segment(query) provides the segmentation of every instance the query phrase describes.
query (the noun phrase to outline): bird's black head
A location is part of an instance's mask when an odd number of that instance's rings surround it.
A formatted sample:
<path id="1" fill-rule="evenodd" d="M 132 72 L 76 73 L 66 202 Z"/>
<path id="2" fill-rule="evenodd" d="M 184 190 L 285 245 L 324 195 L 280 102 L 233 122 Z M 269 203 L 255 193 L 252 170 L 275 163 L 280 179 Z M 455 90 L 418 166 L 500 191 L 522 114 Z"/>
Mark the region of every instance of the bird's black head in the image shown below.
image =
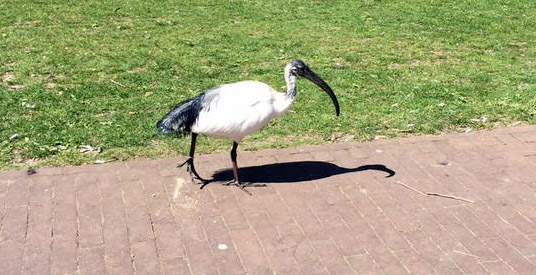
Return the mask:
<path id="1" fill-rule="evenodd" d="M 301 68 L 307 67 L 307 66 L 303 61 L 298 59 L 295 59 L 290 62 L 294 67 Z"/>
<path id="2" fill-rule="evenodd" d="M 325 82 L 318 76 L 302 61 L 298 59 L 295 59 L 290 62 L 290 74 L 291 74 L 303 77 L 309 80 L 314 83 L 326 92 L 330 97 L 335 107 L 337 117 L 339 114 L 339 106 L 338 101 L 335 95 L 329 85 Z"/>

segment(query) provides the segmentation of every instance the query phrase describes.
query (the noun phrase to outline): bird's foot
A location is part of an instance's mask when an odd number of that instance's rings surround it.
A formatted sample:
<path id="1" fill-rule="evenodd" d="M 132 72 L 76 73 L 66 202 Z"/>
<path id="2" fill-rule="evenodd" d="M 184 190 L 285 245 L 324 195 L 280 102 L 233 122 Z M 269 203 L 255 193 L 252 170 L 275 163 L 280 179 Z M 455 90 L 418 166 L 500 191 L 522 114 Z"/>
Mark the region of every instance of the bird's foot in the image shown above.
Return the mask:
<path id="1" fill-rule="evenodd" d="M 201 189 L 202 188 L 206 185 L 213 181 L 214 180 L 210 180 L 204 179 L 197 174 L 193 165 L 193 158 L 189 157 L 186 161 L 181 164 L 180 164 L 176 167 L 183 167 L 186 163 L 187 167 L 187 171 L 189 174 L 192 182 L 196 184 L 202 185 Z"/>
<path id="2" fill-rule="evenodd" d="M 192 175 L 194 174 L 190 172 L 190 177 L 192 182 L 199 185 L 203 185 L 200 187 L 202 188 L 206 185 L 212 182 L 213 180 L 204 179 L 195 175 Z"/>
<path id="3" fill-rule="evenodd" d="M 250 182 L 245 182 L 237 181 L 233 179 L 225 183 L 224 184 L 224 185 L 231 186 L 236 186 L 240 188 L 243 191 L 250 195 L 252 195 L 253 194 L 244 188 L 247 187 L 264 187 L 268 186 L 266 184 Z"/>

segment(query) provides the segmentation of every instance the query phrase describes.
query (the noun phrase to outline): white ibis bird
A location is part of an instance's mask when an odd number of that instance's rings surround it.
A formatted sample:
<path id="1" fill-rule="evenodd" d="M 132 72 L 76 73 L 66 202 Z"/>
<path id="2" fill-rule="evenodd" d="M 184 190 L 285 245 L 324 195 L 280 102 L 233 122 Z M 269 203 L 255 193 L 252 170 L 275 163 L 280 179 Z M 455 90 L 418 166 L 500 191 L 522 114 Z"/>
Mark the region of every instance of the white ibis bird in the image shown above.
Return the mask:
<path id="1" fill-rule="evenodd" d="M 297 76 L 304 77 L 322 88 L 330 97 L 335 107 L 336 115 L 339 116 L 339 105 L 336 97 L 331 88 L 306 65 L 303 61 L 294 59 L 284 69 L 285 79 L 287 87 L 286 93 L 279 93 L 266 84 L 255 81 L 245 81 L 223 85 L 207 90 L 192 98 L 184 101 L 177 105 L 157 123 L 158 130 L 164 133 L 191 133 L 191 141 L 189 157 L 180 167 L 187 163 L 187 170 L 193 182 L 197 179 L 203 184 L 211 182 L 199 176 L 194 167 L 194 155 L 197 135 L 202 134 L 210 136 L 228 138 L 234 140 L 231 152 L 232 168 L 234 179 L 228 184 L 235 184 L 242 189 L 246 186 L 255 185 L 242 183 L 239 178 L 236 151 L 239 143 L 246 136 L 262 128 L 272 119 L 281 116 L 289 109 L 297 94 L 296 81 Z"/>

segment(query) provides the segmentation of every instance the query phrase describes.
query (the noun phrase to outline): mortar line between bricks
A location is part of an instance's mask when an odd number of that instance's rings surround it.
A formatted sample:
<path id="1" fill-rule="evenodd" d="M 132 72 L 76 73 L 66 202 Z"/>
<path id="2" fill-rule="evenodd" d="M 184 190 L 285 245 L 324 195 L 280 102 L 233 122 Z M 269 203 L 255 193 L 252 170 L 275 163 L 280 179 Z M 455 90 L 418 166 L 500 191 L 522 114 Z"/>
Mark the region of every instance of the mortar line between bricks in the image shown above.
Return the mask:
<path id="1" fill-rule="evenodd" d="M 247 272 L 247 268 L 242 258 L 238 252 L 239 251 L 234 239 L 231 236 L 230 238 L 229 238 L 232 243 L 233 247 L 233 248 L 237 257 L 238 258 L 240 263 L 243 270 Z M 221 220 L 228 233 L 230 232 L 229 228 L 224 218 L 219 209 L 218 207 L 217 209 L 219 216 L 219 217 Z M 212 200 L 214 201 L 214 194 L 211 188 L 210 188 L 206 191 L 208 191 Z M 218 266 L 218 270 L 219 272 L 219 268 Z"/>
<path id="2" fill-rule="evenodd" d="M 451 216 L 460 223 L 463 227 L 466 230 L 483 244 L 485 244 L 485 242 L 480 238 L 469 228 L 466 225 L 458 216 L 454 215 Z M 455 238 L 449 230 L 448 232 L 445 227 L 442 225 L 438 223 L 441 228 L 442 226 L 443 230 L 447 231 L 449 235 L 455 240 L 459 243 L 458 244 L 468 251 L 470 251 L 466 246 Z M 476 219 L 484 224 L 490 229 L 492 228 L 486 223 L 475 216 Z M 482 264 L 480 260 L 477 260 L 477 262 L 480 266 L 486 270 L 485 266 Z M 467 205 L 459 205 L 461 206 L 457 206 L 465 209 L 468 210 L 466 206 Z M 500 259 L 500 258 L 493 250 L 493 253 L 496 257 Z M 438 247 L 442 252 L 443 250 L 438 245 Z"/>
<path id="3" fill-rule="evenodd" d="M 514 273 L 515 274 L 519 274 L 517 275 L 521 274 L 516 270 L 508 263 L 501 258 L 497 259 L 499 260 L 485 261 L 481 262 L 483 263 L 500 262 L 509 267 L 512 273 L 513 271 Z M 491 273 L 488 268 L 487 269 L 485 265 L 483 265 L 485 270 L 488 271 L 491 275 Z"/>
<path id="4" fill-rule="evenodd" d="M 295 215 L 291 215 L 294 222 L 299 229 L 303 237 L 306 241 L 308 245 L 314 253 L 314 255 L 317 259 L 322 265 L 325 271 L 326 270 L 328 274 L 332 273 L 329 271 L 324 263 L 320 257 L 319 257 L 315 247 L 313 246 L 311 241 L 307 235 L 305 231 L 296 218 Z M 292 213 L 289 208 L 288 205 L 281 195 L 277 188 L 274 188 L 275 192 L 282 203 L 284 204 L 288 211 L 288 213 Z M 300 262 L 295 258 L 294 254 L 293 256 L 298 263 Z M 279 159 L 278 161 L 276 156 L 275 158 L 277 161 L 277 163 L 279 163 Z M 279 231 L 278 234 L 280 234 Z"/>
<path id="5" fill-rule="evenodd" d="M 467 228 L 463 222 L 459 220 L 459 218 L 453 215 L 453 219 L 454 218 L 472 235 L 477 239 L 480 243 L 485 244 L 483 240 L 477 237 L 472 231 Z M 498 234 L 496 239 L 500 239 L 509 245 L 517 252 L 521 255 L 530 263 L 526 257 L 515 247 L 508 241 L 502 237 Z M 519 231 L 519 229 L 501 217 L 499 213 L 495 213 L 502 221 Z M 460 167 L 463 171 L 470 176 L 477 182 L 479 181 L 462 166 Z M 496 252 L 496 251 L 486 246 L 498 259 L 502 259 Z M 487 209 L 492 209 L 485 200 L 481 200 L 481 203 L 487 207 Z M 477 217 L 477 219 L 485 224 L 489 227 L 489 225 Z M 477 153 L 480 158 L 485 158 L 480 154 L 478 150 Z M 437 222 L 443 229 L 445 229 L 443 225 Z M 429 176 L 435 178 L 433 179 L 437 181 L 434 176 L 429 174 Z M 482 148 L 475 144 L 472 145 L 476 146 L 480 149 Z M 451 237 L 460 243 L 454 236 Z M 456 178 L 454 179 L 458 182 L 461 182 Z M 513 207 L 517 213 L 519 211 Z M 466 249 L 465 245 L 461 245 Z M 423 167 L 419 165 L 422 170 Z M 490 191 L 492 190 L 487 190 Z M 464 206 L 466 205 L 461 205 Z"/>
<path id="6" fill-rule="evenodd" d="M 500 239 L 509 244 L 513 247 L 516 251 L 525 256 L 521 251 L 520 251 L 509 241 L 503 237 L 501 236 L 500 232 L 495 232 L 497 237 L 493 238 L 487 238 L 480 240 L 485 244 L 485 240 L 494 239 Z M 512 228 L 512 229 L 525 237 L 525 233 L 524 235 L 518 228 L 511 224 L 497 213 L 494 214 L 503 222 Z M 475 218 L 479 221 L 486 225 L 489 229 L 494 231 L 492 226 L 491 226 L 483 220 L 481 220 L 478 216 L 474 215 Z M 467 228 L 463 222 L 457 216 L 453 215 L 453 217 L 459 221 L 464 227 L 476 237 L 478 237 L 468 228 Z M 486 209 L 488 210 L 492 210 L 486 202 L 482 201 L 482 204 L 485 205 Z M 464 206 L 468 212 L 468 208 Z M 495 251 L 494 254 L 496 254 Z"/>
<path id="7" fill-rule="evenodd" d="M 75 208 L 76 216 L 77 229 L 76 232 L 76 259 L 77 263 L 76 272 L 78 274 L 80 274 L 81 270 L 80 269 L 80 263 L 81 263 L 80 259 L 81 255 L 80 250 L 80 220 L 79 215 L 80 211 L 79 207 L 80 207 L 79 203 L 78 192 L 78 188 L 79 184 L 76 176 L 74 181 L 75 187 L 75 198 L 76 210 Z"/>
<path id="8" fill-rule="evenodd" d="M 49 247 L 50 250 L 49 259 L 48 275 L 52 273 L 52 268 L 53 250 L 55 238 L 54 237 L 55 212 L 56 202 L 56 181 L 57 183 L 56 177 L 52 177 L 53 181 L 51 188 L 52 189 L 51 196 L 51 217 L 50 221 L 51 231 L 50 233 L 51 239 Z"/>
<path id="9" fill-rule="evenodd" d="M 21 274 L 24 274 L 25 268 L 26 270 L 25 264 L 27 256 L 27 249 L 26 245 L 28 233 L 29 224 L 29 220 L 31 208 L 30 203 L 30 199 L 32 191 L 32 187 L 34 183 L 33 180 L 29 180 L 28 185 L 28 194 L 26 200 L 27 207 L 26 218 L 25 232 L 24 236 L 23 245 L 24 249 L 23 250 L 23 256 L 21 266 Z"/>
<path id="10" fill-rule="evenodd" d="M 336 249 L 340 252 L 344 259 L 347 265 L 350 270 L 353 270 L 351 266 L 346 259 L 340 248 L 336 243 L 331 236 L 332 235 L 329 235 L 329 239 Z M 318 186 L 316 182 L 313 181 L 312 184 L 316 191 L 321 194 L 322 198 L 326 201 L 327 201 L 327 199 L 323 193 Z M 324 231 L 324 224 L 318 217 L 309 204 L 308 202 L 307 205 L 309 209 L 313 214 L 318 222 L 322 225 Z M 349 227 L 339 214 L 337 211 L 337 216 L 342 223 L 348 228 L 350 228 Z M 330 275 L 331 271 L 327 268 L 328 267 L 323 265 L 325 270 L 327 270 Z M 316 249 L 311 245 L 313 248 L 316 254 Z M 317 256 L 320 260 L 323 263 L 321 259 Z M 304 172 L 307 173 L 307 171 Z"/>
<path id="11" fill-rule="evenodd" d="M 262 253 L 264 257 L 267 261 L 270 268 L 270 270 L 274 271 L 273 263 L 271 261 L 269 257 L 268 257 L 263 244 L 260 239 L 256 231 L 252 225 L 251 224 L 246 214 L 242 209 L 242 208 L 238 202 L 239 201 L 237 198 L 236 191 L 238 190 L 232 190 L 233 197 L 238 206 L 240 212 L 241 212 L 245 219 L 249 228 L 253 233 L 261 249 Z M 227 228 L 228 228 L 227 223 L 224 216 L 222 214 L 222 219 L 226 227 Z M 245 270 L 247 271 L 247 267 L 248 266 L 244 265 Z M 240 259 L 242 263 L 242 260 L 240 256 L 239 256 Z M 239 255 L 239 253 L 236 254 Z M 237 188 L 232 188 L 235 189 Z M 242 192 L 244 191 L 239 191 Z"/>
<path id="12" fill-rule="evenodd" d="M 410 250 L 414 252 L 416 255 L 420 255 L 419 250 L 418 252 L 411 241 L 407 239 L 407 237 L 402 234 L 401 233 L 401 237 L 406 240 L 409 244 L 410 246 Z M 430 214 L 421 204 L 412 197 L 408 197 L 417 205 L 420 207 L 423 212 Z M 437 270 L 427 261 L 423 262 L 430 267 L 434 272 L 436 274 L 438 274 Z M 431 243 L 435 245 L 444 255 L 446 253 L 441 249 L 439 247 L 432 239 L 430 239 Z M 389 197 L 395 201 L 399 203 L 400 203 L 399 199 L 395 196 L 388 194 Z M 451 259 L 450 259 L 458 269 L 462 272 L 464 271 L 459 267 L 457 263 Z M 405 266 L 396 255 L 395 253 L 392 253 L 403 266 L 407 269 Z M 442 226 L 441 225 L 434 220 L 434 221 L 437 225 Z M 393 224 L 394 228 L 396 228 L 397 227 Z M 395 162 L 400 165 L 398 161 Z M 450 231 L 445 231 L 448 232 L 450 235 Z M 376 178 L 374 181 L 377 182 Z M 456 240 L 459 243 L 455 238 L 452 239 Z M 394 156 L 393 159 L 395 159 Z"/>
<path id="13" fill-rule="evenodd" d="M 364 250 L 366 255 L 371 259 L 373 263 L 376 267 L 379 272 L 384 275 L 388 275 L 390 274 L 386 274 L 381 267 L 381 266 L 371 254 L 368 250 L 367 248 L 363 247 L 363 251 Z M 434 271 L 435 273 L 435 270 Z"/>
<path id="14" fill-rule="evenodd" d="M 371 223 L 368 218 L 365 217 L 343 191 L 342 193 L 343 193 L 349 203 L 357 214 L 361 216 L 368 226 L 373 232 L 374 234 L 383 245 L 386 249 L 398 262 L 406 271 L 407 273 L 411 273 L 411 272 L 398 258 L 395 254 L 386 243 L 383 239 L 378 233 L 376 229 Z M 384 215 L 385 215 L 381 209 L 375 204 L 371 198 L 367 195 L 368 200 Z M 351 176 L 351 180 L 354 185 L 360 186 L 359 182 L 357 182 L 355 178 Z M 380 266 L 380 271 L 381 269 L 383 273 L 383 271 Z M 391 222 L 390 219 L 389 222 Z"/>
<path id="15" fill-rule="evenodd" d="M 329 237 L 332 243 L 337 249 L 341 254 L 349 269 L 353 270 L 352 266 L 350 264 L 347 260 L 344 254 L 345 253 L 342 253 L 341 249 L 333 239 L 330 234 Z M 318 185 L 317 181 L 313 181 L 312 184 L 316 191 L 318 192 L 325 202 L 329 202 L 327 198 Z M 339 213 L 340 212 L 336 211 L 336 216 L 344 225 L 349 231 L 351 229 L 350 228 Z M 317 218 L 319 217 L 315 217 L 319 220 L 320 224 L 324 227 L 324 223 Z M 311 176 L 310 172 L 306 171 L 304 172 Z M 305 153 L 308 154 L 312 157 L 309 153 Z M 317 215 L 314 211 L 315 215 L 315 216 Z"/>
<path id="16" fill-rule="evenodd" d="M 387 249 L 400 263 L 407 271 L 408 269 L 385 243 L 382 238 L 378 235 L 375 228 L 371 226 L 369 222 L 360 212 L 354 204 L 349 200 L 352 206 L 358 214 L 362 216 L 372 230 L 373 230 L 376 235 L 382 242 Z M 460 272 L 464 273 L 464 271 L 459 267 L 457 263 L 453 260 L 430 238 L 431 243 L 435 245 L 455 266 Z M 405 236 L 401 235 L 401 237 L 405 239 L 410 245 L 411 249 L 418 255 L 421 255 L 416 249 L 412 243 Z M 422 211 L 429 214 L 425 207 L 423 207 L 420 203 L 410 196 L 411 200 L 420 207 Z M 386 150 L 391 159 L 395 160 L 398 165 L 396 166 L 402 167 L 406 169 L 404 165 L 403 165 L 390 153 Z M 438 274 L 437 270 L 426 261 L 425 263 L 433 269 L 434 273 Z M 395 201 L 399 201 L 397 198 L 388 194 L 389 197 Z M 416 180 L 411 173 L 408 173 L 409 177 L 410 177 L 414 180 Z M 434 221 L 437 225 L 442 226 L 435 220 L 435 216 L 431 215 L 434 217 Z M 370 199 L 377 208 L 377 206 L 369 196 L 366 196 Z M 373 178 L 373 182 L 377 183 L 377 179 Z M 353 177 L 352 179 L 355 183 L 359 185 Z M 384 212 L 379 208 L 382 213 Z M 340 191 L 343 193 L 345 191 Z M 388 220 L 392 223 L 392 221 Z M 458 243 L 458 241 L 454 238 Z"/>
<path id="17" fill-rule="evenodd" d="M 10 186 L 13 181 L 11 180 L 7 180 L 6 189 L 4 200 L 2 206 L 2 216 L 0 220 L 0 240 L 2 239 L 3 231 L 4 224 L 3 224 L 5 216 L 7 212 L 7 199 L 8 193 L 10 189 Z"/>
<path id="18" fill-rule="evenodd" d="M 513 249 L 521 255 L 532 265 L 536 268 L 536 264 L 533 264 L 528 258 L 533 256 L 535 255 L 528 255 L 530 256 L 525 255 L 509 242 L 503 238 L 502 237 L 499 237 L 495 238 L 489 238 L 485 240 L 499 239 L 503 240 L 506 243 L 511 246 L 512 250 Z M 490 249 L 494 250 L 491 248 L 490 248 Z"/>
<path id="19" fill-rule="evenodd" d="M 215 256 L 214 249 L 210 244 L 209 238 L 207 233 L 202 222 L 201 221 L 200 225 L 203 235 L 205 244 L 209 247 L 209 249 L 212 259 L 213 259 L 217 258 Z M 192 195 L 192 197 L 197 196 L 198 196 L 198 192 L 194 190 L 190 189 L 191 188 L 197 188 L 197 184 L 195 185 L 188 185 L 187 183 L 187 187 L 189 191 Z M 199 218 L 202 216 L 197 207 L 196 206 L 195 210 Z M 219 267 L 216 262 L 217 269 L 216 267 L 216 269 L 217 273 L 221 275 L 221 271 Z M 222 220 L 225 222 L 222 216 Z M 201 190 L 200 188 L 199 186 L 199 190 Z"/>
<path id="20" fill-rule="evenodd" d="M 332 274 L 331 273 L 324 263 L 322 259 L 319 257 L 315 247 L 313 246 L 311 241 L 301 224 L 299 223 L 294 214 L 292 214 L 292 218 L 294 222 L 299 229 L 302 235 L 306 241 L 308 245 L 314 253 L 314 255 L 321 264 L 324 269 L 328 274 Z M 275 192 L 280 200 L 285 206 L 288 211 L 288 213 L 292 213 L 286 201 L 285 201 L 277 188 L 274 188 Z M 276 158 L 276 163 L 281 163 L 276 155 L 274 155 L 275 160 Z M 298 263 L 300 262 L 295 258 L 294 254 L 293 256 Z M 317 217 L 314 218 L 318 221 Z M 280 234 L 279 231 L 278 234 Z"/>
<path id="21" fill-rule="evenodd" d="M 172 201 L 173 199 L 169 191 L 167 184 L 166 185 L 164 180 L 163 182 L 165 191 L 168 198 L 168 207 L 170 208 L 171 216 L 172 216 L 174 225 L 179 229 L 180 229 L 180 224 L 176 221 L 177 217 L 175 215 L 175 210 Z M 181 242 L 181 247 L 183 250 L 185 255 L 183 257 L 185 260 L 190 274 L 194 274 L 193 273 L 187 251 L 184 242 Z"/>
<path id="22" fill-rule="evenodd" d="M 102 242 L 103 256 L 105 274 L 109 274 L 108 267 L 106 263 L 106 257 L 107 253 L 106 246 L 104 243 L 105 242 L 104 233 L 104 221 L 103 206 L 102 191 L 97 181 L 96 184 L 96 190 L 99 196 L 99 210 L 101 225 L 101 235 L 103 243 Z M 101 179 L 97 178 L 96 180 L 98 181 Z"/>
<path id="23" fill-rule="evenodd" d="M 467 250 L 469 251 L 455 236 L 440 223 L 435 216 L 431 213 L 416 200 L 410 196 L 410 198 L 414 203 L 420 207 L 422 211 L 432 217 L 434 223 L 447 233 L 448 233 L 450 237 Z M 459 271 L 465 273 L 461 267 L 449 256 L 445 252 L 433 239 L 429 238 L 430 242 L 438 248 L 441 252 L 447 256 L 450 261 L 454 264 Z M 397 163 L 400 168 L 401 166 L 404 170 L 408 169 L 395 157 L 390 153 L 386 153 Z M 419 255 L 421 255 L 409 240 L 408 241 L 413 251 Z M 413 179 L 413 181 L 417 181 L 417 180 L 412 173 L 407 173 L 409 177 Z M 432 265 L 432 268 L 436 274 L 438 273 L 436 269 Z M 411 161 L 418 165 L 414 160 Z M 395 196 L 395 200 L 398 201 L 398 200 Z M 430 265 L 427 261 L 426 263 Z M 405 236 L 403 236 L 406 240 Z"/>
<path id="24" fill-rule="evenodd" d="M 161 256 L 161 250 L 159 246 L 157 244 L 157 237 L 154 225 L 154 223 L 147 196 L 149 195 L 145 187 L 145 184 L 143 179 L 141 179 L 140 182 L 141 187 L 144 194 L 145 207 L 148 214 L 150 224 L 151 228 L 151 231 L 153 238 L 151 242 L 155 249 L 157 258 L 159 263 L 159 266 L 160 274 L 163 274 L 163 264 Z"/>
<path id="25" fill-rule="evenodd" d="M 133 255 L 131 236 L 130 227 L 128 223 L 127 214 L 128 216 L 128 209 L 126 203 L 124 187 L 123 181 L 120 178 L 118 173 L 116 171 L 117 178 L 121 187 L 121 195 L 123 207 L 125 211 L 124 212 L 124 217 L 127 232 L 130 256 L 131 267 L 134 274 L 137 274 L 136 267 L 134 263 L 134 253 Z"/>
<path id="26" fill-rule="evenodd" d="M 497 237 L 513 247 L 515 251 L 524 256 L 528 260 L 527 256 L 522 253 L 508 240 L 503 237 L 499 234 L 501 232 L 496 232 L 493 229 L 493 227 L 475 215 L 474 217 L 479 221 L 486 225 L 490 230 L 494 231 L 498 237 Z M 526 235 L 514 225 L 509 222 L 500 215 L 500 213 L 494 213 L 500 220 L 510 226 L 514 230 L 523 236 Z M 462 226 L 484 244 L 485 242 L 476 236 L 470 229 L 466 227 L 465 223 L 455 216 L 452 216 L 459 221 Z M 512 209 L 528 222 L 533 223 L 533 222 L 520 212 L 515 206 L 511 205 Z M 484 149 L 480 145 L 471 143 L 480 150 L 476 151 L 479 157 L 484 158 L 480 152 Z M 464 168 L 460 166 L 461 169 L 476 182 L 478 182 L 478 180 Z M 493 209 L 486 200 L 479 201 L 489 210 Z M 463 185 L 463 183 L 456 177 L 454 177 L 454 180 Z M 495 251 L 492 250 L 495 255 L 500 258 Z M 463 207 L 468 210 L 464 203 Z M 487 191 L 492 191 L 491 189 Z"/>
<path id="27" fill-rule="evenodd" d="M 390 248 L 380 236 L 378 236 L 384 243 L 387 248 L 391 253 L 401 264 L 405 268 L 408 273 L 411 273 L 410 269 L 402 262 L 395 252 L 399 252 L 400 250 L 395 251 Z M 387 218 L 392 227 L 392 228 L 396 229 L 396 226 L 385 212 L 375 203 L 373 199 L 369 197 L 372 203 L 378 208 L 380 212 L 384 214 Z M 407 237 L 402 234 L 399 235 L 410 245 L 410 249 L 418 255 L 419 254 L 413 245 L 411 241 L 406 238 Z M 432 265 L 426 261 L 424 263 L 433 270 L 435 274 L 439 274 Z M 430 241 L 444 254 L 448 256 L 430 237 Z M 394 201 L 399 202 L 397 198 L 388 193 L 387 195 L 390 199 Z M 378 187 L 380 184 L 377 179 L 373 176 L 372 180 Z M 458 266 L 456 262 L 450 259 L 459 270 L 462 272 L 464 271 Z M 371 226 L 375 232 L 377 230 L 372 226 Z M 427 211 L 423 209 L 424 213 Z"/>
<path id="28" fill-rule="evenodd" d="M 478 144 L 471 142 L 471 143 L 474 147 L 478 149 L 473 152 L 480 158 L 488 159 L 482 153 L 483 150 L 484 152 L 484 148 Z M 470 171 L 466 171 L 468 170 L 462 166 L 459 167 L 476 182 L 479 182 Z M 511 204 L 510 207 L 511 207 L 526 220 L 531 223 L 533 223 L 533 222 L 519 211 L 515 206 Z M 535 190 L 534 187 L 529 186 L 525 183 L 521 181 L 519 183 L 526 186 L 531 190 Z M 486 189 L 488 190 L 486 191 L 494 191 L 492 190 Z M 483 184 L 484 188 L 488 188 L 484 185 Z M 497 138 L 497 135 L 493 137 Z M 498 213 L 496 214 L 500 217 Z M 510 226 L 511 224 L 507 222 Z M 501 142 L 503 141 L 498 140 Z M 513 225 L 512 225 L 512 226 L 516 227 Z"/>
<path id="29" fill-rule="evenodd" d="M 496 239 L 501 239 L 507 243 L 507 245 L 508 245 L 517 252 L 531 265 L 536 269 L 536 265 L 531 262 L 528 258 L 519 251 L 512 245 L 508 242 L 507 242 L 503 239 L 499 237 L 499 238 Z M 505 262 L 509 266 L 515 271 L 518 273 L 519 273 L 518 271 L 505 260 L 500 257 L 498 258 L 504 261 L 502 262 Z M 494 249 L 490 247 L 489 249 L 496 253 Z"/>

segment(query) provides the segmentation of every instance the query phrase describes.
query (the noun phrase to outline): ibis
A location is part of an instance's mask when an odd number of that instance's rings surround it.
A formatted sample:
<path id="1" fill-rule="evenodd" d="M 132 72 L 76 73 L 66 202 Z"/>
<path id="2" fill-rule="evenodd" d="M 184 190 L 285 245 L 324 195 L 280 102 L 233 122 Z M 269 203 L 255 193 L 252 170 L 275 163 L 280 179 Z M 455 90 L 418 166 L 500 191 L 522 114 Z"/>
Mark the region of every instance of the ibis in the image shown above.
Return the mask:
<path id="1" fill-rule="evenodd" d="M 191 141 L 189 155 L 186 161 L 177 167 L 187 166 L 187 170 L 193 182 L 197 180 L 202 184 L 206 184 L 211 181 L 202 178 L 195 169 L 194 162 L 194 156 L 197 136 L 201 134 L 216 137 L 232 139 L 233 143 L 230 154 L 232 163 L 233 180 L 227 183 L 243 188 L 247 186 L 255 186 L 255 183 L 243 183 L 239 178 L 237 162 L 237 147 L 244 137 L 261 129 L 272 119 L 282 116 L 290 107 L 296 98 L 297 93 L 296 80 L 298 76 L 306 78 L 318 86 L 328 94 L 334 104 L 337 117 L 340 111 L 338 101 L 334 93 L 327 83 L 314 72 L 301 60 L 295 59 L 284 67 L 284 75 L 286 83 L 286 93 L 278 92 L 265 83 L 254 81 L 244 81 L 222 85 L 205 91 L 192 98 L 182 101 L 169 111 L 156 125 L 158 130 L 163 133 L 191 134 Z"/>

